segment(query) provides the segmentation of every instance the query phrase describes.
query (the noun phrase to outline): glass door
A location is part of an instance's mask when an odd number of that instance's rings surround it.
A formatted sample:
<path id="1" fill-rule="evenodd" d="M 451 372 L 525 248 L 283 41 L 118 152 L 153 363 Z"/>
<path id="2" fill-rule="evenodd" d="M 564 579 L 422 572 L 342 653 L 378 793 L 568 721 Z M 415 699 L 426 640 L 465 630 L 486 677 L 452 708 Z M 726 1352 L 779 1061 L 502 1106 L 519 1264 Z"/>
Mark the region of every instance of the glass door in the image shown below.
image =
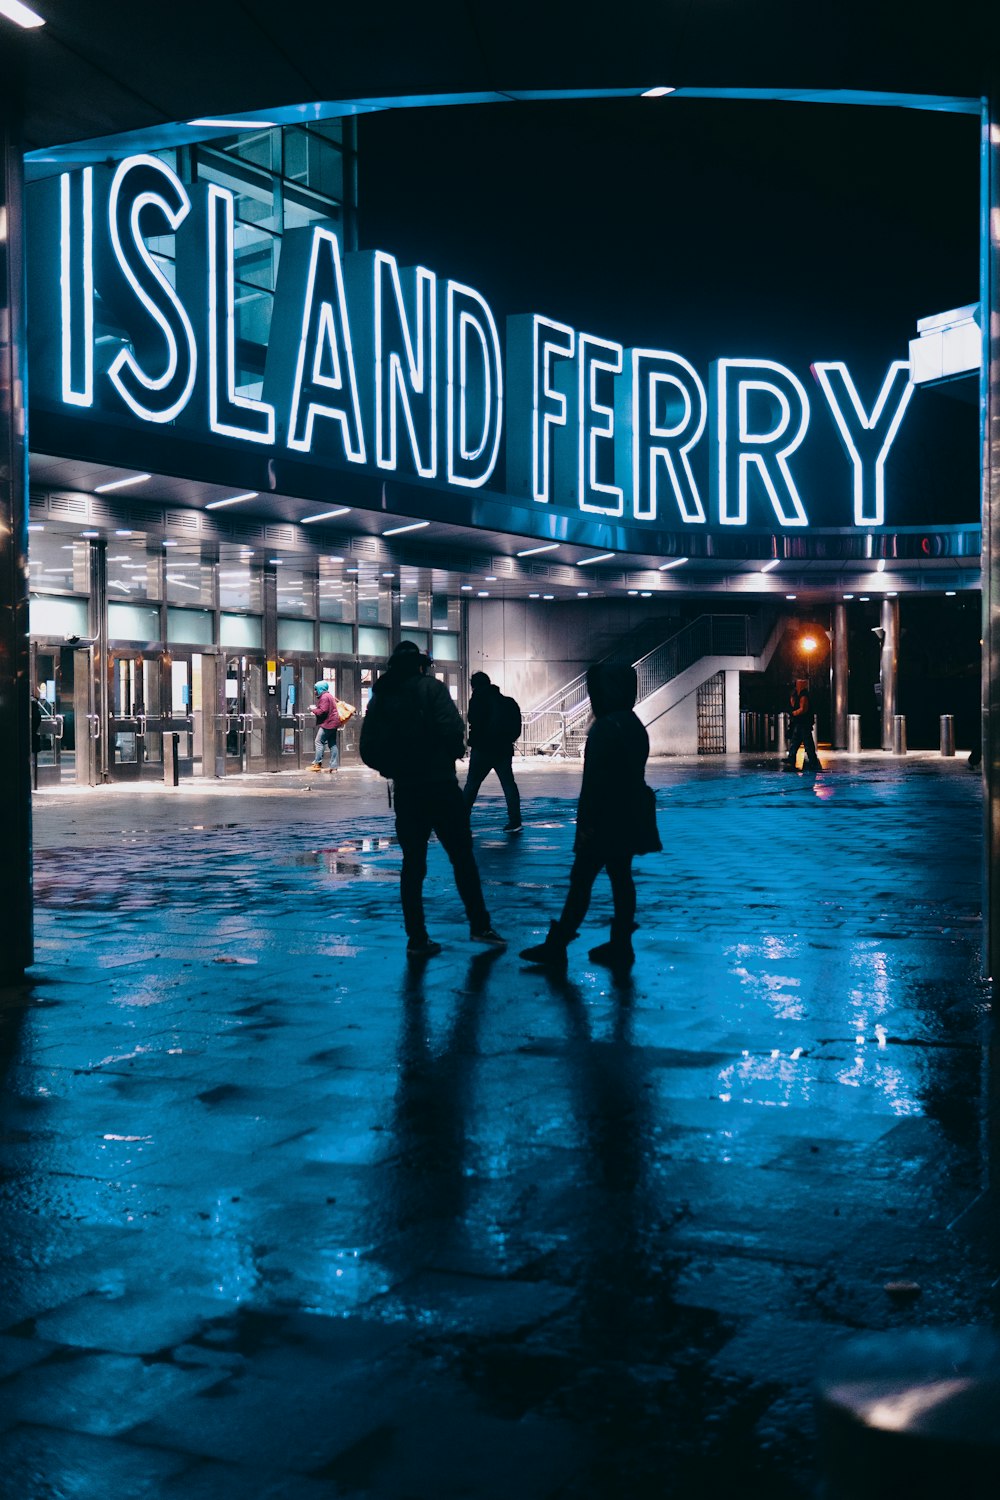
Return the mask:
<path id="1" fill-rule="evenodd" d="M 163 725 L 164 734 L 177 734 L 177 754 L 179 775 L 189 776 L 200 770 L 203 757 L 203 729 L 201 707 L 201 653 L 178 653 L 174 651 L 164 662 L 164 672 L 167 695 Z"/>
<path id="2" fill-rule="evenodd" d="M 264 659 L 254 656 L 234 655 L 226 658 L 226 669 L 222 681 L 224 698 L 220 716 L 224 721 L 226 774 L 265 771 L 264 732 Z"/>
<path id="3" fill-rule="evenodd" d="M 314 717 L 307 709 L 312 699 L 312 680 L 308 664 L 287 659 L 280 662 L 279 691 L 279 739 L 282 770 L 298 769 L 311 757 Z"/>
<path id="4" fill-rule="evenodd" d="M 32 760 L 33 782 L 36 787 L 74 781 L 92 782 L 90 749 L 99 726 L 94 713 L 89 650 L 75 650 L 72 646 L 32 643 L 32 665 L 33 701 Z"/>
<path id="5" fill-rule="evenodd" d="M 163 663 L 162 658 L 126 650 L 115 650 L 109 654 L 110 691 L 109 695 L 108 772 L 112 780 L 128 780 L 162 775 L 164 717 L 162 701 Z"/>
<path id="6" fill-rule="evenodd" d="M 360 734 L 362 695 L 367 700 L 376 672 L 371 672 L 362 693 L 359 670 L 353 662 L 332 662 L 322 665 L 317 680 L 324 680 L 328 682 L 332 691 L 339 700 L 348 702 L 356 709 L 356 713 L 339 732 L 338 743 L 341 761 L 346 757 L 350 760 L 356 759 Z"/>

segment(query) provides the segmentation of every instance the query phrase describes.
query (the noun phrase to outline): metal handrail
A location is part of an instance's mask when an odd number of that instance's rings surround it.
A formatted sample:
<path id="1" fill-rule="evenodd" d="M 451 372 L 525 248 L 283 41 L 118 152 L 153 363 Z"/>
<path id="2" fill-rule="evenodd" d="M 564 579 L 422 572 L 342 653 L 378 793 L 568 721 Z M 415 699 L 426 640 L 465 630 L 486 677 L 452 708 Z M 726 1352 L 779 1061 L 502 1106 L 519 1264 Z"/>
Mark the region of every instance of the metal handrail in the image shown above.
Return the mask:
<path id="1" fill-rule="evenodd" d="M 667 640 L 637 659 L 629 662 L 630 653 L 621 647 L 603 660 L 609 663 L 629 663 L 635 668 L 637 676 L 637 703 L 643 700 L 706 655 L 747 656 L 760 654 L 767 631 L 765 618 L 710 614 L 700 616 Z M 590 707 L 584 672 L 535 706 L 525 717 L 521 740 L 522 750 L 526 753 L 553 748 L 556 753 L 566 753 L 569 738 L 587 719 Z"/>

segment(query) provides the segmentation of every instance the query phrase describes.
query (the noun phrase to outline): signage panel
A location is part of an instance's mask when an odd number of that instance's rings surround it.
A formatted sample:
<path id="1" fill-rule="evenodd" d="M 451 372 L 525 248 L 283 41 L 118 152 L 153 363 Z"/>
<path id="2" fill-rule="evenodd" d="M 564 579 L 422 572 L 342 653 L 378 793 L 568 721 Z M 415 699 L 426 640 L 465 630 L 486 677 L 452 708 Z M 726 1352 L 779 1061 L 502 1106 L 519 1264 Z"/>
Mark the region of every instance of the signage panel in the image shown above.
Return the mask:
<path id="1" fill-rule="evenodd" d="M 218 184 L 185 185 L 166 162 L 141 153 L 106 169 L 90 167 L 33 185 L 31 307 L 32 400 L 50 413 L 157 429 L 160 442 L 183 436 L 281 460 L 452 490 L 458 502 L 472 490 L 538 513 L 567 512 L 640 535 L 644 532 L 761 530 L 794 533 L 818 526 L 867 529 L 907 524 L 905 497 L 893 505 L 893 450 L 904 427 L 913 389 L 907 360 L 891 359 L 878 382 L 857 381 L 844 360 L 818 358 L 807 373 L 767 354 L 720 355 L 702 367 L 672 348 L 631 347 L 538 314 L 511 316 L 502 348 L 498 320 L 482 292 L 421 266 L 404 268 L 388 250 L 344 255 L 333 225 L 291 230 L 283 236 L 263 382 L 242 384 L 238 362 L 235 198 Z"/>

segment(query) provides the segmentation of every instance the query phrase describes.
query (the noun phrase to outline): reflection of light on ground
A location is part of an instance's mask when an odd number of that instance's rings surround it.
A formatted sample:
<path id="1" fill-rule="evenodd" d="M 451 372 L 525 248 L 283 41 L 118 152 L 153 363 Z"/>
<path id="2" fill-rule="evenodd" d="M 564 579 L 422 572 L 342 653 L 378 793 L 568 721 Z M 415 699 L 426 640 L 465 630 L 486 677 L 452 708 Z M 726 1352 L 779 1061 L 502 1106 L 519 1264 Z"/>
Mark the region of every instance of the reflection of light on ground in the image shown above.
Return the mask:
<path id="1" fill-rule="evenodd" d="M 891 1431 L 903 1431 L 917 1419 L 947 1401 L 971 1388 L 975 1382 L 970 1376 L 940 1380 L 892 1395 L 880 1397 L 861 1409 L 865 1420 L 869 1426 Z"/>
<path id="2" fill-rule="evenodd" d="M 751 994 L 753 999 L 761 1001 L 768 1006 L 773 1017 L 783 1021 L 804 1019 L 805 1007 L 800 996 L 796 992 L 801 988 L 801 981 L 795 976 L 754 972 L 743 966 L 736 966 L 730 971 Z"/>
<path id="3" fill-rule="evenodd" d="M 814 1080 L 806 1069 L 796 1065 L 796 1061 L 775 1049 L 767 1056 L 757 1056 L 744 1051 L 739 1061 L 724 1068 L 718 1075 L 721 1101 L 785 1108 L 793 1104 L 807 1104 L 812 1100 Z"/>

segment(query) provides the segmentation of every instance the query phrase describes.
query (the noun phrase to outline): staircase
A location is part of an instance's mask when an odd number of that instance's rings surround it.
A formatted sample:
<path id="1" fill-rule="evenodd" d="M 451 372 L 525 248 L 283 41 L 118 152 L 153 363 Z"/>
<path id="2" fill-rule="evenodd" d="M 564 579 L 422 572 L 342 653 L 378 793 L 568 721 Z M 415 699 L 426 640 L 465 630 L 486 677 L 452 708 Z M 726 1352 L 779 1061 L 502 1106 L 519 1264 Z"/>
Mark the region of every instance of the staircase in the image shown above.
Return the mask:
<path id="1" fill-rule="evenodd" d="M 703 615 L 641 655 L 634 654 L 637 640 L 630 634 L 601 664 L 630 664 L 636 669 L 638 684 L 636 711 L 645 724 L 650 725 L 720 670 L 764 671 L 785 627 L 785 619 L 768 611 L 755 615 Z M 523 755 L 580 756 L 592 717 L 584 672 L 538 703 L 525 715 L 520 743 Z M 679 691 L 665 692 L 672 683 Z"/>

